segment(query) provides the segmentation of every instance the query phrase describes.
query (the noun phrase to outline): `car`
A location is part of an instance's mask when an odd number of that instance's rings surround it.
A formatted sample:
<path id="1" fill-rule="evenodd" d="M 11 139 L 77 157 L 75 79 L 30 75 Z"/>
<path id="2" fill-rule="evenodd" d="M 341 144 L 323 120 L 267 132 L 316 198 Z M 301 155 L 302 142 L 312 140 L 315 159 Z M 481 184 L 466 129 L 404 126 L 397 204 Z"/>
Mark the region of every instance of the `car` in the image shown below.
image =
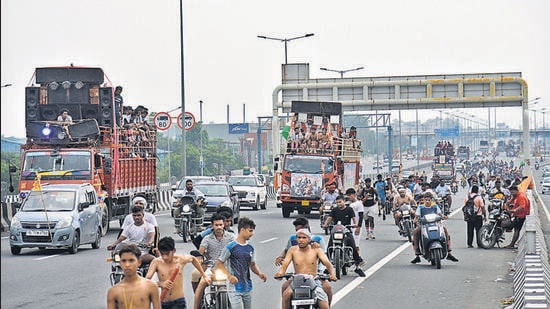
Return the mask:
<path id="1" fill-rule="evenodd" d="M 19 255 L 23 248 L 66 248 L 71 255 L 77 253 L 80 245 L 91 244 L 92 249 L 98 249 L 101 244 L 102 231 L 101 224 L 101 209 L 95 189 L 91 184 L 53 184 L 41 186 L 40 190 L 33 190 L 26 196 L 17 212 L 11 220 L 10 229 L 10 246 L 12 255 Z"/>
<path id="2" fill-rule="evenodd" d="M 414 160 L 415 159 L 415 155 L 413 154 L 407 154 L 406 159 L 409 160 Z"/>
<path id="3" fill-rule="evenodd" d="M 381 161 L 375 161 L 373 164 L 373 170 L 382 169 L 384 168 L 385 164 Z"/>
<path id="4" fill-rule="evenodd" d="M 245 175 L 241 176 L 232 176 L 228 177 L 228 181 L 238 193 L 239 202 L 241 207 L 245 206 L 249 206 L 256 210 L 260 208 L 262 209 L 266 209 L 267 201 L 267 192 L 266 187 L 262 181 L 255 175 Z"/>
<path id="5" fill-rule="evenodd" d="M 547 194 L 545 193 L 550 192 L 550 177 L 545 177 L 541 182 L 542 186 L 542 190 L 541 193 L 543 194 Z"/>
<path id="6" fill-rule="evenodd" d="M 204 222 L 211 222 L 212 214 L 216 212 L 219 207 L 228 207 L 232 209 L 233 213 L 232 224 L 237 224 L 240 217 L 240 205 L 238 197 L 238 192 L 234 190 L 233 186 L 227 182 L 199 182 L 193 186 L 203 193 L 207 201 Z"/>
<path id="7" fill-rule="evenodd" d="M 546 172 L 543 172 L 542 177 L 544 179 L 548 177 L 550 177 L 550 171 Z"/>

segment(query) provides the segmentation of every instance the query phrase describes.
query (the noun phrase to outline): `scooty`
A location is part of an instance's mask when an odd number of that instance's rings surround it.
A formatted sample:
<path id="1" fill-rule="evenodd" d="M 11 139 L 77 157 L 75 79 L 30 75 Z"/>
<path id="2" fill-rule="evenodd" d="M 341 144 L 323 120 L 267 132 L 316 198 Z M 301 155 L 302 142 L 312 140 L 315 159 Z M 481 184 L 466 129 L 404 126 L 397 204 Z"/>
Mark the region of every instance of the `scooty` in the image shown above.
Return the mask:
<path id="1" fill-rule="evenodd" d="M 333 225 L 334 225 L 332 221 L 325 228 L 323 227 L 327 217 L 329 216 L 332 210 L 335 206 L 333 203 L 329 202 L 324 202 L 319 210 L 320 212 L 320 225 L 323 230 L 324 228 L 325 235 L 329 235 L 332 229 Z"/>
<path id="2" fill-rule="evenodd" d="M 399 228 L 400 228 L 399 232 L 402 236 L 407 238 L 409 242 L 412 242 L 412 232 L 414 228 L 414 225 L 412 217 L 412 207 L 408 204 L 404 204 L 400 206 L 400 208 L 396 211 L 400 212 L 401 218 L 399 222 Z"/>
<path id="3" fill-rule="evenodd" d="M 331 236 L 332 242 L 331 246 L 327 247 L 327 255 L 329 259 L 334 266 L 337 278 L 340 279 L 342 275 L 347 275 L 348 269 L 350 267 L 354 264 L 353 255 L 353 248 L 347 245 L 347 237 L 349 237 L 347 230 L 354 226 L 350 225 L 344 226 L 339 222 L 334 225 L 331 232 Z"/>
<path id="4" fill-rule="evenodd" d="M 296 309 L 307 309 L 318 308 L 315 290 L 316 286 L 315 279 L 325 280 L 329 280 L 330 276 L 325 274 L 317 274 L 317 276 L 306 275 L 302 274 L 287 273 L 281 276 L 275 276 L 274 279 L 283 279 L 283 278 L 288 280 L 292 278 L 291 288 L 293 289 L 293 294 L 291 300 L 291 308 Z"/>
<path id="5" fill-rule="evenodd" d="M 435 265 L 437 269 L 441 269 L 441 260 L 447 257 L 448 247 L 446 237 L 442 223 L 441 224 L 442 217 L 435 213 L 425 214 L 420 221 L 421 227 L 421 235 L 419 243 L 419 249 L 423 258 L 430 262 L 433 265 Z"/>
<path id="6" fill-rule="evenodd" d="M 178 235 L 182 237 L 184 242 L 188 242 L 188 240 L 193 240 L 202 230 L 204 219 L 204 209 L 207 202 L 203 198 L 201 205 L 199 206 L 192 196 L 182 196 L 176 198 L 176 201 L 172 207 L 172 215 L 174 218 L 174 224 Z M 179 216 L 175 214 L 177 209 L 179 209 Z"/>
<path id="7" fill-rule="evenodd" d="M 488 215 L 489 219 L 489 223 L 483 225 L 477 234 L 478 243 L 482 248 L 487 249 L 493 248 L 496 244 L 499 248 L 501 243 L 505 240 L 504 233 L 506 230 L 512 227 L 512 223 L 510 214 L 504 210 L 501 203 L 500 207 L 496 207 L 490 210 Z M 492 200 L 498 200 L 497 198 Z"/>

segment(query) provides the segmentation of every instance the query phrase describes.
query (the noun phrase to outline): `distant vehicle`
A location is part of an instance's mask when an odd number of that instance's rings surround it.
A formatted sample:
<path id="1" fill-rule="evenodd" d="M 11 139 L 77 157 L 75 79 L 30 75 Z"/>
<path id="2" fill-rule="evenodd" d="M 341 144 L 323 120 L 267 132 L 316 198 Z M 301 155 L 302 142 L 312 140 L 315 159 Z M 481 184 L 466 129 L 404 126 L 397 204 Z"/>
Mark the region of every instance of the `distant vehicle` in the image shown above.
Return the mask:
<path id="1" fill-rule="evenodd" d="M 226 182 L 200 182 L 193 186 L 203 193 L 208 203 L 207 203 L 204 220 L 207 222 L 211 221 L 212 214 L 215 213 L 218 208 L 223 206 L 231 208 L 233 212 L 233 224 L 237 223 L 240 217 L 240 205 L 238 197 L 238 192 L 234 190 L 233 186 Z"/>
<path id="2" fill-rule="evenodd" d="M 544 194 L 548 192 L 550 192 L 550 177 L 546 177 L 545 179 L 544 177 L 542 182 L 541 180 L 542 188 L 542 194 Z"/>
<path id="3" fill-rule="evenodd" d="M 403 171 L 402 172 L 402 180 L 409 179 L 407 178 L 411 175 L 414 175 L 414 172 L 413 171 L 405 170 Z"/>
<path id="4" fill-rule="evenodd" d="M 96 192 L 92 184 L 54 184 L 52 185 L 42 185 L 41 190 L 31 190 L 23 201 L 19 210 L 12 219 L 10 227 L 10 246 L 12 255 L 19 255 L 22 248 L 67 248 L 70 254 L 76 254 L 81 244 L 91 244 L 93 249 L 98 249 L 101 244 L 102 231 L 101 220 L 101 210 Z"/>
<path id="5" fill-rule="evenodd" d="M 244 206 L 249 206 L 256 210 L 259 208 L 266 209 L 267 199 L 267 191 L 263 183 L 257 176 L 253 175 L 244 175 L 242 176 L 232 176 L 228 177 L 228 181 L 238 193 L 239 202 L 241 207 Z"/>
<path id="6" fill-rule="evenodd" d="M 379 161 L 375 161 L 373 164 L 373 170 L 382 169 L 383 169 L 385 165 L 384 166 L 383 162 Z"/>
<path id="7" fill-rule="evenodd" d="M 415 155 L 413 154 L 407 154 L 406 159 L 409 160 L 414 160 L 415 159 Z"/>
<path id="8" fill-rule="evenodd" d="M 468 160 L 470 159 L 470 148 L 467 146 L 459 146 L 457 150 L 457 159 L 461 161 Z"/>
<path id="9" fill-rule="evenodd" d="M 550 171 L 544 171 L 542 177 L 544 179 L 548 177 L 550 177 Z"/>

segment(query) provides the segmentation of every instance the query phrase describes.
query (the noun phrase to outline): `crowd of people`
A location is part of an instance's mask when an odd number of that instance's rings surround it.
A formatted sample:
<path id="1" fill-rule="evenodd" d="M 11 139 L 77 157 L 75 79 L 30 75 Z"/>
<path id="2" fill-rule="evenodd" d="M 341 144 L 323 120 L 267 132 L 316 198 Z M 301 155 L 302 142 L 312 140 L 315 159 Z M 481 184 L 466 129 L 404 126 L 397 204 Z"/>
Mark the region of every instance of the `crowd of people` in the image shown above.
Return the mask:
<path id="1" fill-rule="evenodd" d="M 452 144 L 448 141 L 439 141 L 436 146 L 434 151 L 434 155 L 436 156 L 443 155 L 450 156 L 454 156 L 454 148 Z"/>
<path id="2" fill-rule="evenodd" d="M 328 122 L 321 125 L 313 125 L 309 126 L 305 123 L 299 123 L 295 124 L 289 135 L 289 138 L 287 144 L 287 152 L 302 153 L 331 153 L 337 150 L 342 150 L 344 145 L 344 140 L 349 140 L 351 144 L 349 148 L 360 151 L 361 147 L 361 141 L 357 136 L 357 131 L 355 126 L 351 126 L 349 132 L 346 132 L 345 128 L 342 128 L 341 132 L 333 132 L 331 125 Z"/>

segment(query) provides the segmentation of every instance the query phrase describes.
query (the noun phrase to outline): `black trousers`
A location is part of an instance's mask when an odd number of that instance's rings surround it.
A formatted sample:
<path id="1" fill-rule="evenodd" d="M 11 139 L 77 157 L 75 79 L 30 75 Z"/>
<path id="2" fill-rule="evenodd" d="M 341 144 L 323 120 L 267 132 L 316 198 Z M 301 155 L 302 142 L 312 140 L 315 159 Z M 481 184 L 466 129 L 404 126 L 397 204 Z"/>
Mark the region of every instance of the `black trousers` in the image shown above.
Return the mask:
<path id="1" fill-rule="evenodd" d="M 479 248 L 480 246 L 477 238 L 480 228 L 482 227 L 483 221 L 482 216 L 476 216 L 475 220 L 471 221 L 467 221 L 467 243 L 468 247 L 473 245 L 474 235 L 474 229 L 475 231 L 476 239 L 476 243 Z"/>

